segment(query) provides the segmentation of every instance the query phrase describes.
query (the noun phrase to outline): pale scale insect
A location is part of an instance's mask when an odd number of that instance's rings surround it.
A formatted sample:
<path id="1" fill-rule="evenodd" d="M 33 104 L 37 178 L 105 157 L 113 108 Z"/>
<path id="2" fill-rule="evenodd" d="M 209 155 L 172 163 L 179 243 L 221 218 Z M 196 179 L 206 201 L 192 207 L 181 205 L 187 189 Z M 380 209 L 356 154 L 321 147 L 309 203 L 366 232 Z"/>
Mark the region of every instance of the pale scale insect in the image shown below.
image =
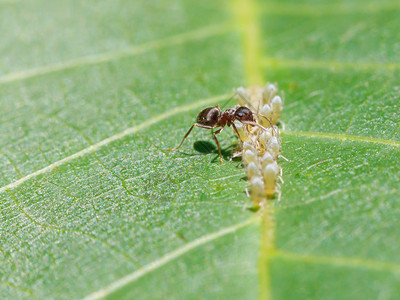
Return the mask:
<path id="1" fill-rule="evenodd" d="M 282 98 L 281 97 L 277 95 L 272 99 L 271 104 L 272 108 L 271 121 L 273 124 L 276 124 L 279 120 L 283 106 Z"/>
<path id="2" fill-rule="evenodd" d="M 264 88 L 262 94 L 264 102 L 265 103 L 269 103 L 274 96 L 277 95 L 278 91 L 278 89 L 276 85 L 268 82 L 266 86 Z"/>
<path id="3" fill-rule="evenodd" d="M 256 205 L 260 204 L 265 196 L 270 197 L 277 192 L 280 200 L 280 187 L 276 180 L 281 179 L 282 170 L 276 160 L 280 155 L 281 146 L 279 136 L 279 129 L 271 124 L 278 122 L 282 108 L 282 99 L 277 94 L 278 91 L 275 85 L 268 83 L 264 89 L 252 87 L 246 90 L 242 87 L 237 89 L 236 98 L 239 103 L 249 105 L 252 110 L 260 113 L 267 118 L 272 118 L 274 115 L 274 120 L 269 125 L 267 120 L 263 118 L 257 118 L 258 124 L 269 129 L 261 131 L 257 128 L 253 127 L 251 131 L 247 131 L 245 127 L 239 134 L 248 137 L 248 140 L 244 141 L 242 148 L 242 154 L 245 165 L 251 191 L 251 198 Z M 260 191 L 262 186 L 264 187 L 263 192 Z M 266 103 L 261 107 L 262 102 Z M 260 178 L 260 170 L 262 174 Z"/>
<path id="4" fill-rule="evenodd" d="M 243 159 L 246 165 L 250 163 L 251 162 L 257 163 L 257 158 L 258 160 L 257 153 L 258 152 L 248 149 L 246 150 L 245 150 L 243 155 Z"/>
<path id="5" fill-rule="evenodd" d="M 265 132 L 261 132 L 258 137 L 258 141 L 260 145 L 260 150 L 262 150 L 262 152 L 265 152 L 268 147 L 268 144 L 271 139 L 272 139 L 273 135 L 271 131 L 263 131 Z"/>
<path id="6" fill-rule="evenodd" d="M 275 192 L 275 188 L 277 181 L 279 173 L 279 169 L 273 164 L 268 164 L 262 171 L 262 173 L 264 181 L 264 187 L 265 193 L 267 196 L 271 196 L 276 193 Z"/>
<path id="7" fill-rule="evenodd" d="M 283 106 L 283 98 L 276 94 L 278 94 L 278 90 L 276 85 L 269 83 L 268 83 L 264 89 L 263 92 L 263 97 L 264 103 L 268 104 L 268 106 L 263 105 L 262 109 L 262 113 L 260 109 L 260 113 L 271 119 L 271 122 L 274 124 L 278 123 L 281 113 Z"/>
<path id="8" fill-rule="evenodd" d="M 268 143 L 268 149 L 270 149 L 271 153 L 272 153 L 274 158 L 277 159 L 280 155 L 281 147 L 280 142 L 275 136 L 273 137 L 272 137 Z"/>
<path id="9" fill-rule="evenodd" d="M 255 205 L 259 206 L 263 201 L 265 196 L 264 182 L 262 177 L 257 176 L 252 178 L 251 178 L 249 182 L 251 194 L 251 199 Z"/>
<path id="10" fill-rule="evenodd" d="M 245 150 L 250 150 L 254 152 L 256 151 L 256 148 L 250 140 L 247 140 L 242 143 L 242 145 L 240 142 L 234 152 L 233 158 L 234 157 L 238 157 L 243 156 Z"/>
<path id="11" fill-rule="evenodd" d="M 243 150 L 251 150 L 256 151 L 255 147 L 253 143 L 249 141 L 244 141 L 243 146 Z"/>
<path id="12" fill-rule="evenodd" d="M 236 89 L 234 96 L 235 100 L 241 105 L 245 105 L 247 104 L 245 100 L 243 99 L 249 99 L 250 95 L 247 92 L 245 88 L 241 87 L 240 87 Z"/>
<path id="13" fill-rule="evenodd" d="M 252 178 L 256 176 L 260 176 L 261 174 L 259 166 L 254 162 L 250 162 L 246 167 L 247 178 L 248 177 L 251 181 L 251 177 Z"/>
<path id="14" fill-rule="evenodd" d="M 260 114 L 271 120 L 271 123 L 275 124 L 272 121 L 273 111 L 270 105 L 269 104 L 265 104 L 260 110 Z M 262 118 L 260 118 L 260 124 L 265 127 L 268 126 L 268 121 Z"/>
<path id="15" fill-rule="evenodd" d="M 271 154 L 271 152 L 270 151 L 266 151 L 263 156 L 262 156 L 260 160 L 261 162 L 261 167 L 264 168 L 267 166 L 265 165 L 273 164 L 271 163 L 275 162 L 275 160 Z"/>
<path id="16" fill-rule="evenodd" d="M 237 125 L 236 123 L 237 132 L 238 130 L 240 140 L 244 142 L 250 140 L 249 133 L 249 131 L 244 124 L 240 123 L 238 123 Z"/>

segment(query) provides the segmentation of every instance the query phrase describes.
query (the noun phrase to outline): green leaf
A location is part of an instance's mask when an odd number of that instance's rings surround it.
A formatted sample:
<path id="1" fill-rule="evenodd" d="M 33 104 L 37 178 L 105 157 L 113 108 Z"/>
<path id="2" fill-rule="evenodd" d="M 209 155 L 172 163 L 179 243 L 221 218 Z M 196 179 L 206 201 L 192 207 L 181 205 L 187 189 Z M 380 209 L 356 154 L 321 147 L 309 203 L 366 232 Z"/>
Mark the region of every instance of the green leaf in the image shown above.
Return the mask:
<path id="1" fill-rule="evenodd" d="M 299 3 L 285 2 L 264 3 L 262 10 L 263 47 L 267 54 L 264 58 L 265 76 L 277 81 L 286 93 L 286 105 L 283 119 L 286 123 L 286 132 L 283 136 L 283 153 L 291 162 L 281 164 L 285 173 L 282 200 L 275 208 L 275 239 L 273 247 L 264 257 L 265 268 L 269 271 L 271 281 L 263 285 L 275 299 L 397 299 L 399 294 L 400 266 L 398 217 L 400 144 L 399 139 L 399 100 L 400 94 L 399 83 L 398 37 L 399 8 L 395 2 L 316 2 Z"/>
<path id="2" fill-rule="evenodd" d="M 37 1 L 0 1 L 0 16 L 2 29 L 0 71 L 0 200 L 1 221 L 0 250 L 0 298 L 94 298 L 99 297 L 136 299 L 252 299 L 257 298 L 290 299 L 396 299 L 399 292 L 400 257 L 397 201 L 399 197 L 399 76 L 398 41 L 399 5 L 394 1 L 355 1 L 351 2 L 293 1 L 174 1 Z M 226 160 L 221 166 L 209 131 L 195 128 L 178 153 L 166 150 L 178 144 L 202 108 L 216 104 L 231 106 L 231 87 L 275 80 L 285 92 L 283 153 L 290 161 L 281 163 L 283 169 L 282 202 L 271 201 L 264 213 L 254 213 L 245 192 L 247 184 L 240 163 L 228 159 L 236 139 L 228 127 L 219 137 Z"/>

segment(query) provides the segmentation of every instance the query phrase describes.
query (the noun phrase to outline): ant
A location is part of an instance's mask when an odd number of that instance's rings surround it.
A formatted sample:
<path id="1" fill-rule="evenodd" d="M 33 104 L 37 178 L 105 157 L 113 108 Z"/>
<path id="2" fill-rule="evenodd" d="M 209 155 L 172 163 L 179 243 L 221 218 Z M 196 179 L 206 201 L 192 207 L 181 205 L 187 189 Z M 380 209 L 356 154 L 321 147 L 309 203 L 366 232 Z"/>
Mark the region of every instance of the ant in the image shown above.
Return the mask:
<path id="1" fill-rule="evenodd" d="M 209 107 L 202 110 L 198 115 L 195 124 L 193 124 L 183 138 L 181 142 L 177 148 L 169 149 L 167 150 L 174 151 L 179 149 L 194 127 L 198 127 L 208 129 L 214 129 L 220 127 L 222 127 L 216 131 L 212 133 L 218 147 L 221 165 L 223 163 L 221 151 L 219 143 L 216 135 L 222 132 L 225 126 L 232 126 L 234 130 L 240 139 L 240 135 L 234 123 L 235 120 L 248 125 L 260 127 L 261 129 L 266 130 L 263 126 L 255 122 L 253 115 L 258 115 L 265 118 L 269 121 L 269 119 L 257 113 L 252 112 L 250 109 L 244 106 L 236 106 L 233 110 L 233 108 L 228 109 L 223 112 L 218 104 L 214 107 Z"/>

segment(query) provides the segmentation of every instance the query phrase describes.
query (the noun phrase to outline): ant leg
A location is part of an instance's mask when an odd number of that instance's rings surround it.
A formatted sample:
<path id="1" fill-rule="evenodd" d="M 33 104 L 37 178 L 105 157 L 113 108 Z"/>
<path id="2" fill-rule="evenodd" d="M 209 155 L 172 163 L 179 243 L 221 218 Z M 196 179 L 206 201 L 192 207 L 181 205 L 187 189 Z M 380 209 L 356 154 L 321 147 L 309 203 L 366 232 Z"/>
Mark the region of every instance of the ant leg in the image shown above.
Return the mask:
<path id="1" fill-rule="evenodd" d="M 261 128 L 261 129 L 266 131 L 267 129 L 262 126 L 259 124 L 255 122 L 247 121 L 241 121 L 242 123 L 247 124 L 253 126 L 255 126 Z"/>
<path id="2" fill-rule="evenodd" d="M 218 147 L 220 159 L 221 164 L 223 164 L 221 149 L 217 138 L 216 139 L 216 135 L 220 133 L 220 131 L 221 133 L 224 127 L 223 127 L 221 128 L 215 132 L 214 131 L 213 136 L 215 140 Z"/>
<path id="3" fill-rule="evenodd" d="M 291 161 L 282 155 L 279 155 L 279 157 L 282 157 L 285 161 L 289 162 Z"/>
<path id="4" fill-rule="evenodd" d="M 198 127 L 208 129 L 212 129 L 216 127 L 214 127 L 201 124 L 196 123 L 194 124 L 193 124 L 183 138 L 181 142 L 178 147 L 174 148 L 168 148 L 167 150 L 171 151 L 175 151 L 179 149 L 182 145 L 184 141 L 188 136 L 194 127 Z"/>
<path id="5" fill-rule="evenodd" d="M 269 118 L 268 118 L 263 115 L 258 113 L 252 112 L 253 114 L 264 118 L 269 122 L 271 127 L 273 126 L 273 125 Z"/>
<path id="6" fill-rule="evenodd" d="M 232 121 L 232 126 L 235 132 L 238 136 L 241 142 L 243 143 L 243 141 L 234 123 Z"/>
<path id="7" fill-rule="evenodd" d="M 190 133 L 195 125 L 195 124 L 191 126 L 187 133 L 186 133 L 178 147 L 174 148 L 169 148 L 166 150 L 175 151 L 181 147 L 184 141 Z"/>
<path id="8" fill-rule="evenodd" d="M 273 130 L 276 136 L 279 138 L 279 135 L 275 129 L 274 126 L 270 120 L 270 119 L 261 114 L 257 113 L 252 112 L 254 113 L 253 114 L 264 118 L 269 122 L 270 126 Z"/>
<path id="9" fill-rule="evenodd" d="M 241 121 L 242 123 L 247 124 L 249 125 L 258 127 L 265 131 L 267 131 L 267 129 L 259 124 L 255 122 L 247 121 Z M 278 133 L 275 129 L 273 125 L 272 127 L 273 132 L 274 130 L 275 135 L 280 142 L 281 142 L 280 137 Z"/>

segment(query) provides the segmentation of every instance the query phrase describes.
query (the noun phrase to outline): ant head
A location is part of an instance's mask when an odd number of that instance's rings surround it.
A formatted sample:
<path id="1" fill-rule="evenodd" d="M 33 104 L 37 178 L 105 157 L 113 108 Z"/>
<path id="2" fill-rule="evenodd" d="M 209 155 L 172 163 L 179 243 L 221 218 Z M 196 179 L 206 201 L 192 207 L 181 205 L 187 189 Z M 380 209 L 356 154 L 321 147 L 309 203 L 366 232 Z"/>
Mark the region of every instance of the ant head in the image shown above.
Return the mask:
<path id="1" fill-rule="evenodd" d="M 253 122 L 254 120 L 252 111 L 248 108 L 244 106 L 242 106 L 238 108 L 235 113 L 235 118 L 240 121 L 251 121 Z"/>

